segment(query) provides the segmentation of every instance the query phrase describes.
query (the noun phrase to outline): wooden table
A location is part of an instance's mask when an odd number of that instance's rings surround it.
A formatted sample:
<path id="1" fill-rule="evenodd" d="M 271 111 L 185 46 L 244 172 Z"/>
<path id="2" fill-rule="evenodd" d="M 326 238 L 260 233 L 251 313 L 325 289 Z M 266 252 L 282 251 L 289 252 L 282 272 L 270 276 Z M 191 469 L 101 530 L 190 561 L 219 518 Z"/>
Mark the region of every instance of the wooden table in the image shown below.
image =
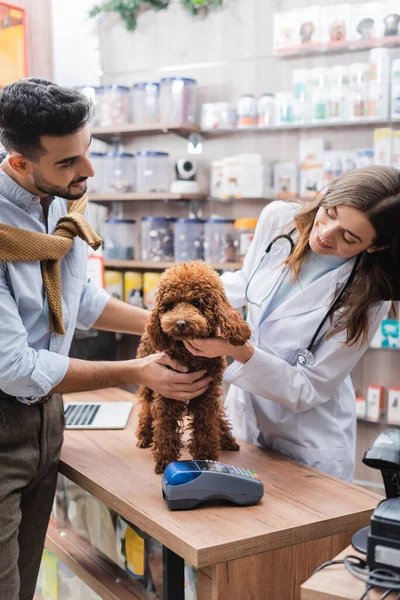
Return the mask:
<path id="1" fill-rule="evenodd" d="M 343 565 L 333 565 L 323 569 L 308 580 L 301 586 L 301 600 L 359 600 L 366 590 L 366 585 L 362 582 L 351 575 Z M 350 545 L 333 560 L 342 560 L 344 556 L 351 554 L 352 555 L 363 556 L 356 551 Z M 378 600 L 385 590 L 381 589 L 375 589 L 368 592 L 367 600 Z M 389 595 L 386 600 L 395 600 L 398 592 Z"/>
<path id="2" fill-rule="evenodd" d="M 154 473 L 151 451 L 137 448 L 134 432 L 136 416 L 133 412 L 126 430 L 112 431 L 66 431 L 60 466 L 60 472 L 156 539 L 198 569 L 198 600 L 288 600 L 300 598 L 300 584 L 308 578 L 319 564 L 335 555 L 349 544 L 353 533 L 367 524 L 380 497 L 371 492 L 300 464 L 273 452 L 266 452 L 251 444 L 242 441 L 239 453 L 222 452 L 220 459 L 225 462 L 256 470 L 264 482 L 265 494 L 260 504 L 252 507 L 212 506 L 179 512 L 170 512 L 162 498 L 160 476 Z M 65 401 L 132 400 L 133 395 L 118 389 L 64 395 Z M 189 458 L 186 452 L 182 458 Z"/>

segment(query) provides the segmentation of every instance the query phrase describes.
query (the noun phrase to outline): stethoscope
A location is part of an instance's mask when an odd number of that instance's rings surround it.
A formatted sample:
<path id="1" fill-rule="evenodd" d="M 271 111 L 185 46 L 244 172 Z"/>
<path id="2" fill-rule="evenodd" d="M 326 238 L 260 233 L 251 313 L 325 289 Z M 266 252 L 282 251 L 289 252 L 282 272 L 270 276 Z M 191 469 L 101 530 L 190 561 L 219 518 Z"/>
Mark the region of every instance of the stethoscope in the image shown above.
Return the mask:
<path id="1" fill-rule="evenodd" d="M 314 361 L 314 356 L 312 351 L 315 345 L 320 332 L 329 318 L 331 317 L 339 303 L 345 291 L 351 284 L 354 278 L 359 261 L 361 255 L 358 255 L 348 278 L 334 299 L 331 305 L 315 331 L 309 344 L 306 349 L 300 350 L 296 360 L 297 364 L 303 367 L 308 364 L 312 365 Z M 283 269 L 276 277 L 270 289 L 261 301 L 255 302 L 250 299 L 248 294 L 250 285 L 255 275 L 265 258 L 270 252 L 274 244 L 280 240 L 284 240 L 288 242 L 290 246 L 288 257 L 292 254 L 295 247 L 295 244 L 292 238 L 295 229 L 292 229 L 289 233 L 276 236 L 268 245 L 258 263 L 249 278 L 245 291 L 245 297 L 248 303 L 259 306 L 263 304 L 266 299 L 273 293 L 280 283 L 288 275 L 288 269 Z"/>

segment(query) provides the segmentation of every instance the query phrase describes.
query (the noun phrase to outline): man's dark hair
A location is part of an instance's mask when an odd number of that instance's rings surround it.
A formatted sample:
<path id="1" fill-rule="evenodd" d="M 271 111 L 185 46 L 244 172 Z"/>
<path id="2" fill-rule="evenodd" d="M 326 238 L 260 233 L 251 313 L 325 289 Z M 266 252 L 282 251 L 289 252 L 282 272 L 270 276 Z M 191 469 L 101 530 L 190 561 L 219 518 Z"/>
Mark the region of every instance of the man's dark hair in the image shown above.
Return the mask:
<path id="1" fill-rule="evenodd" d="M 94 107 L 90 99 L 76 90 L 59 86 L 48 80 L 33 78 L 25 78 L 7 86 L 0 90 L 0 142 L 8 152 L 17 152 L 31 160 L 36 161 L 44 151 L 40 141 L 40 136 L 62 136 L 75 133 L 84 127 L 90 120 L 93 114 Z"/>

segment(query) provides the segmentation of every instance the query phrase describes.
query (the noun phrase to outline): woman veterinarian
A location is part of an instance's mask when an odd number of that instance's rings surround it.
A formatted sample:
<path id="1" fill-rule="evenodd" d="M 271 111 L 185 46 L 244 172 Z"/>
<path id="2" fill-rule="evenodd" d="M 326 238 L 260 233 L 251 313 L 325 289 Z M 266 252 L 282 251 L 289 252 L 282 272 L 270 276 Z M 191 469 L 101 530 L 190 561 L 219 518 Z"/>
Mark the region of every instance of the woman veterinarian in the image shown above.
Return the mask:
<path id="1" fill-rule="evenodd" d="M 390 306 L 389 300 L 399 299 L 400 251 L 400 171 L 390 167 L 366 167 L 346 174 L 334 182 L 322 198 L 301 206 L 274 201 L 262 211 L 253 241 L 240 271 L 224 274 L 223 281 L 229 299 L 236 309 L 248 304 L 248 321 L 252 329 L 252 339 L 237 349 L 221 338 L 191 340 L 185 344 L 193 354 L 209 356 L 230 355 L 235 359 L 225 372 L 225 381 L 231 384 L 226 401 L 227 412 L 237 436 L 344 479 L 353 480 L 356 428 L 355 395 L 349 375 L 366 350 Z"/>

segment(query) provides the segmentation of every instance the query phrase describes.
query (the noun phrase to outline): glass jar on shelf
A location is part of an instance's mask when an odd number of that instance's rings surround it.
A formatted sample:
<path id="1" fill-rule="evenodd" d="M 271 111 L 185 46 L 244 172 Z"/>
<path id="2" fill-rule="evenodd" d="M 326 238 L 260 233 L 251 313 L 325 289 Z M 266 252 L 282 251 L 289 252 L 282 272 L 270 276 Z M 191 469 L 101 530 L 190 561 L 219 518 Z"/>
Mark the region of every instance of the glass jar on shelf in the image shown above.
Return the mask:
<path id="1" fill-rule="evenodd" d="M 132 88 L 132 122 L 135 124 L 156 124 L 160 121 L 159 106 L 160 84 L 155 82 L 142 82 L 138 83 L 135 83 Z"/>
<path id="2" fill-rule="evenodd" d="M 88 179 L 88 194 L 101 194 L 105 192 L 105 177 L 106 157 L 106 153 L 95 152 L 91 152 L 90 156 L 90 160 L 92 164 L 94 171 L 94 176 Z"/>
<path id="3" fill-rule="evenodd" d="M 169 192 L 169 154 L 165 152 L 151 151 L 139 151 L 136 156 L 136 191 L 140 193 Z"/>
<path id="4" fill-rule="evenodd" d="M 174 242 L 175 218 L 165 217 L 148 216 L 141 219 L 141 253 L 143 261 L 151 261 L 158 262 L 174 260 Z"/>
<path id="5" fill-rule="evenodd" d="M 135 236 L 135 220 L 111 218 L 107 220 L 106 219 L 104 231 L 104 257 L 107 259 L 132 260 L 135 258 L 134 244 Z"/>
<path id="6" fill-rule="evenodd" d="M 105 193 L 111 194 L 126 193 L 131 193 L 134 189 L 134 154 L 123 152 L 114 152 L 108 154 L 106 157 L 105 180 Z"/>
<path id="7" fill-rule="evenodd" d="M 240 99 L 237 106 L 237 128 L 252 128 L 256 126 L 257 122 L 257 104 L 254 95 L 250 94 L 243 94 Z"/>
<path id="8" fill-rule="evenodd" d="M 196 218 L 181 218 L 176 221 L 174 237 L 174 257 L 176 262 L 185 262 L 191 260 L 203 260 L 204 256 L 204 220 Z"/>
<path id="9" fill-rule="evenodd" d="M 160 86 L 160 119 L 162 124 L 167 125 L 188 125 L 197 123 L 197 81 L 193 79 L 178 77 L 170 77 L 161 79 Z"/>
<path id="10" fill-rule="evenodd" d="M 130 121 L 130 91 L 129 87 L 116 85 L 108 85 L 103 88 L 102 96 L 100 104 L 100 125 L 105 127 L 108 126 L 119 126 L 128 124 Z"/>
<path id="11" fill-rule="evenodd" d="M 206 220 L 205 224 L 204 243 L 204 260 L 208 263 L 224 263 L 237 261 L 239 257 L 239 236 L 237 230 L 235 230 L 233 219 L 224 219 L 214 218 Z"/>

